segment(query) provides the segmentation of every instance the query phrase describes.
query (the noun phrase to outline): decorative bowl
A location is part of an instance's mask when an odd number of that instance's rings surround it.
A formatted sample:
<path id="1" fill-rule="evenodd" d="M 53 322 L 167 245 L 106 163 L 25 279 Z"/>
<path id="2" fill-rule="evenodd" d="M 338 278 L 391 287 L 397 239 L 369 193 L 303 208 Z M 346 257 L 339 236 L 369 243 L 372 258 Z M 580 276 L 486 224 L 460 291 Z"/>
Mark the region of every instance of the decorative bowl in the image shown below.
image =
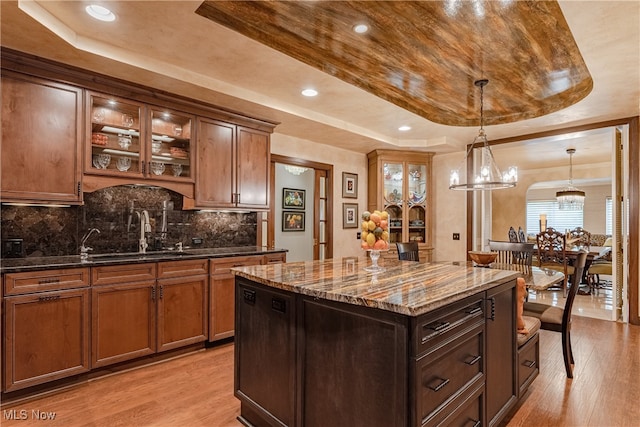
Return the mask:
<path id="1" fill-rule="evenodd" d="M 469 251 L 468 253 L 471 259 L 477 264 L 482 266 L 486 266 L 494 262 L 497 256 L 497 252 L 472 251 Z"/>

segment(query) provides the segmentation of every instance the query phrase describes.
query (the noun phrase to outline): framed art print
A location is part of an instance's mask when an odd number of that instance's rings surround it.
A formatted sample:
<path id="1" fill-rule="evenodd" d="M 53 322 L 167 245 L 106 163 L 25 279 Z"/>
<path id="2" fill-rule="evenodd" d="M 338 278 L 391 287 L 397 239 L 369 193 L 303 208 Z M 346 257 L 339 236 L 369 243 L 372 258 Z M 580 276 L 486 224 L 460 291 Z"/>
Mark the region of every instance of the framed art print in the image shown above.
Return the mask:
<path id="1" fill-rule="evenodd" d="M 283 188 L 282 209 L 296 209 L 305 210 L 305 194 L 306 190 L 298 189 Z"/>
<path id="2" fill-rule="evenodd" d="M 343 203 L 343 228 L 359 228 L 358 211 L 358 204 L 352 203 Z"/>
<path id="3" fill-rule="evenodd" d="M 297 231 L 305 231 L 305 213 L 300 211 L 282 211 L 282 232 Z"/>
<path id="4" fill-rule="evenodd" d="M 357 174 L 342 172 L 343 179 L 342 186 L 342 198 L 357 198 L 357 190 L 358 184 L 357 180 L 358 180 Z"/>

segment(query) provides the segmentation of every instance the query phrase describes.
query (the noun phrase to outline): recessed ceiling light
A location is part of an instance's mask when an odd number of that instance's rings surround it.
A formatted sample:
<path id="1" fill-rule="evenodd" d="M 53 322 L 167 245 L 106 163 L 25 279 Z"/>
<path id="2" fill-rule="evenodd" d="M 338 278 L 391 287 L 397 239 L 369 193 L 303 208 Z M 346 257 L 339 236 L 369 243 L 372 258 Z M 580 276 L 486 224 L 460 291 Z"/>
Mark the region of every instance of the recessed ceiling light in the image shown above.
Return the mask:
<path id="1" fill-rule="evenodd" d="M 103 21 L 108 22 L 114 21 L 116 18 L 115 14 L 108 9 L 102 6 L 98 5 L 88 5 L 85 9 L 88 14 L 92 17 L 99 20 Z"/>
<path id="2" fill-rule="evenodd" d="M 369 30 L 369 26 L 365 24 L 358 24 L 353 27 L 353 29 L 354 31 L 359 34 L 363 34 L 367 32 Z"/>
<path id="3" fill-rule="evenodd" d="M 407 131 L 411 130 L 411 127 L 407 125 L 403 125 L 398 128 L 399 131 Z"/>
<path id="4" fill-rule="evenodd" d="M 314 89 L 308 88 L 310 89 L 305 89 L 301 92 L 303 96 L 309 97 L 313 97 L 318 95 L 318 91 Z"/>

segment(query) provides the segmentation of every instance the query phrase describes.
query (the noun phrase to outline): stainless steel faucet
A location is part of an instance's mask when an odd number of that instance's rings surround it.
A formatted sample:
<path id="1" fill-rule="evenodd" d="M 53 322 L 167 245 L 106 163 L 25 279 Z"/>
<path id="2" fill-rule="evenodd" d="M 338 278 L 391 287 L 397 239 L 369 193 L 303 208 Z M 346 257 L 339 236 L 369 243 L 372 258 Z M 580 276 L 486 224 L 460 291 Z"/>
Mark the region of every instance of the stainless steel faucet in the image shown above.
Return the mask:
<path id="1" fill-rule="evenodd" d="M 80 256 L 81 262 L 87 262 L 88 260 L 88 252 L 92 250 L 92 248 L 90 247 L 85 246 L 85 244 L 89 237 L 95 232 L 98 234 L 100 233 L 100 230 L 96 228 L 92 228 L 82 237 L 81 241 Z"/>
<path id="2" fill-rule="evenodd" d="M 146 233 L 151 233 L 151 227 L 147 210 L 143 210 L 140 212 L 136 212 L 140 220 L 140 227 L 139 250 L 140 253 L 145 253 L 148 246 L 148 243 L 146 237 Z"/>

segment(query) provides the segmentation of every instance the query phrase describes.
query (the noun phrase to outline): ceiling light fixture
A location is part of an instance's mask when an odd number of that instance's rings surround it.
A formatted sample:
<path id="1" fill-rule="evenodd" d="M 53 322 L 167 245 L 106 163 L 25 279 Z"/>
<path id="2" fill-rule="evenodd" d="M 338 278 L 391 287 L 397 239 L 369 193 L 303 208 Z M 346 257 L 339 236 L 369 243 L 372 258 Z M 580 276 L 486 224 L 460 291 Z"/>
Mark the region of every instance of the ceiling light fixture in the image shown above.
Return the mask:
<path id="1" fill-rule="evenodd" d="M 484 122 L 483 97 L 483 89 L 488 83 L 488 79 L 482 79 L 474 82 L 475 86 L 480 87 L 480 128 L 479 133 L 470 146 L 459 168 L 451 171 L 449 189 L 470 191 L 481 190 L 490 190 L 510 188 L 515 187 L 517 182 L 517 167 L 511 165 L 504 174 L 501 172 L 496 163 L 488 142 L 483 126 Z M 460 170 L 464 167 L 466 168 L 467 160 L 475 146 L 475 144 L 483 143 L 480 147 L 479 171 L 473 174 L 474 177 L 473 182 L 461 183 L 461 179 Z"/>
<path id="2" fill-rule="evenodd" d="M 585 192 L 580 190 L 573 186 L 572 175 L 572 156 L 576 151 L 573 147 L 566 150 L 570 157 L 569 182 L 568 186 L 561 191 L 556 192 L 556 197 L 559 205 L 559 209 L 566 210 L 582 210 L 584 206 Z"/>
<path id="3" fill-rule="evenodd" d="M 309 168 L 297 166 L 289 165 L 284 165 L 285 170 L 293 175 L 299 176 L 300 175 L 308 170 Z"/>
<path id="4" fill-rule="evenodd" d="M 407 125 L 403 125 L 398 128 L 399 131 L 403 131 L 402 132 L 411 130 L 411 127 Z"/>
<path id="5" fill-rule="evenodd" d="M 305 89 L 300 93 L 304 96 L 309 97 L 313 97 L 318 95 L 318 91 L 314 89 L 308 88 L 309 89 Z"/>
<path id="6" fill-rule="evenodd" d="M 367 32 L 369 30 L 369 26 L 365 24 L 358 24 L 353 27 L 353 31 L 359 34 L 363 34 Z"/>
<path id="7" fill-rule="evenodd" d="M 85 9 L 88 14 L 92 17 L 98 20 L 108 22 L 113 22 L 116 18 L 115 14 L 108 9 L 102 6 L 98 5 L 88 5 Z"/>

